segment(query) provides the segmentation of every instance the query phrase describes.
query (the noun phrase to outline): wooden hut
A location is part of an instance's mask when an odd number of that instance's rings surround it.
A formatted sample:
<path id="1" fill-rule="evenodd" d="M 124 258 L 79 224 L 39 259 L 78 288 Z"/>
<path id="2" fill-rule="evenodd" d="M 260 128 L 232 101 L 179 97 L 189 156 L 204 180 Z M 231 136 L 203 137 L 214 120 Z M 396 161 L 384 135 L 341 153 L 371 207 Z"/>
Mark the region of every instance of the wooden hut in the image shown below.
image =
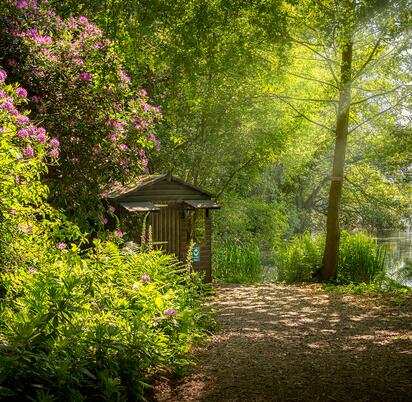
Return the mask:
<path id="1" fill-rule="evenodd" d="M 164 175 L 154 175 L 140 176 L 133 185 L 118 187 L 113 189 L 108 198 L 109 202 L 117 207 L 120 212 L 120 218 L 132 240 L 141 244 L 141 236 L 147 236 L 150 227 L 152 240 L 156 247 L 164 249 L 166 252 L 175 254 L 181 261 L 187 261 L 190 244 L 193 244 L 190 256 L 194 269 L 204 274 L 205 282 L 210 282 L 212 277 L 211 260 L 211 217 L 210 210 L 221 207 L 212 200 L 212 195 L 204 190 L 178 179 L 170 174 Z M 144 226 L 147 230 L 143 234 Z"/>

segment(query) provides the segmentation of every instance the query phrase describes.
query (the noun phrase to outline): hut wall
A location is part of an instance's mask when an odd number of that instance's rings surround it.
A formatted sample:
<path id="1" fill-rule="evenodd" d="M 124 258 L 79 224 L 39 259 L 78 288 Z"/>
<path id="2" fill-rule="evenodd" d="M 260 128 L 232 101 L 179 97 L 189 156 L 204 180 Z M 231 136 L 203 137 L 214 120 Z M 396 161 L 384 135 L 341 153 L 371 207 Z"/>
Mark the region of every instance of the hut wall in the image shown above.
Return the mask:
<path id="1" fill-rule="evenodd" d="M 171 181 L 165 180 L 143 186 L 118 198 L 118 201 L 125 202 L 144 202 L 149 200 L 161 208 L 158 212 L 151 212 L 148 219 L 147 224 L 152 226 L 152 239 L 154 243 L 163 243 L 154 246 L 176 255 L 182 261 L 186 261 L 190 241 L 193 230 L 193 224 L 185 207 L 182 202 L 184 200 L 211 200 L 209 195 L 187 185 Z M 211 218 L 206 210 L 204 223 L 205 227 L 204 237 L 200 241 L 200 261 L 192 263 L 194 270 L 202 272 L 206 282 L 211 282 L 212 277 L 211 272 Z M 135 237 L 139 243 L 141 227 Z M 135 230 L 138 229 L 136 224 Z"/>

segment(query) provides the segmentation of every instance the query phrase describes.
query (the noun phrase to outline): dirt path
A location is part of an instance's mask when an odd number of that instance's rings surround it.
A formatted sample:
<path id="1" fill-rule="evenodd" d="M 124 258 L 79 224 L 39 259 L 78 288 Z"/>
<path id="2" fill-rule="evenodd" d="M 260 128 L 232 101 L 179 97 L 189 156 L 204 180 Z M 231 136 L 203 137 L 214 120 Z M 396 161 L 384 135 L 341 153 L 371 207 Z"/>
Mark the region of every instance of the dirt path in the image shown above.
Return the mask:
<path id="1" fill-rule="evenodd" d="M 159 381 L 155 387 L 153 400 L 159 402 L 207 401 L 214 402 L 237 401 L 242 402 L 263 401 L 412 401 L 412 311 L 411 304 L 400 306 L 389 305 L 360 296 L 332 294 L 323 292 L 316 286 L 303 286 L 260 285 L 256 286 L 220 286 L 212 304 L 219 311 L 218 320 L 222 329 L 213 336 L 196 353 L 198 364 L 183 379 L 172 381 L 165 379 Z"/>

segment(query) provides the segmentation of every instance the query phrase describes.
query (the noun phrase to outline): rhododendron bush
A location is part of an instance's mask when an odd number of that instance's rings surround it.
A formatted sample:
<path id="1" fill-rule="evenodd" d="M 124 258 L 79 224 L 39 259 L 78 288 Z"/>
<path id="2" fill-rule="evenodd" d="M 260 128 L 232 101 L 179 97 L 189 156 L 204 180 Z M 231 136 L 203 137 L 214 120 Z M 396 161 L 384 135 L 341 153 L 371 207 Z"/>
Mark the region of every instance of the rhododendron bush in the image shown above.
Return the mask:
<path id="1" fill-rule="evenodd" d="M 101 212 L 97 206 L 99 192 L 116 182 L 127 182 L 137 175 L 148 172 L 150 153 L 156 151 L 159 145 L 154 132 L 156 122 L 160 116 L 159 108 L 149 105 L 146 90 L 134 88 L 124 69 L 111 41 L 103 36 L 103 32 L 84 17 L 62 19 L 47 7 L 47 2 L 23 1 L 2 1 L 1 6 L 1 16 L 0 61 L 3 65 L 11 82 L 20 82 L 25 89 L 32 120 L 39 123 L 55 137 L 53 154 L 59 157 L 59 164 L 50 165 L 45 179 L 50 186 L 50 199 L 54 205 L 66 208 L 82 219 L 76 221 L 86 226 L 91 220 L 96 222 Z"/>
<path id="2" fill-rule="evenodd" d="M 33 269 L 43 262 L 44 250 L 48 243 L 52 244 L 60 239 L 60 235 L 54 229 L 64 221 L 63 215 L 56 212 L 45 201 L 49 189 L 38 178 L 47 171 L 46 161 L 50 167 L 56 164 L 59 151 L 58 139 L 50 138 L 44 128 L 33 123 L 25 110 L 27 103 L 27 91 L 23 87 L 15 85 L 6 85 L 7 73 L 0 68 L 0 176 L 1 180 L 0 191 L 0 269 L 9 269 L 20 266 L 26 269 Z M 77 228 L 73 227 L 70 235 L 71 239 L 79 235 Z M 43 219 L 46 216 L 54 220 Z"/>
<path id="3" fill-rule="evenodd" d="M 193 340 L 202 334 L 207 315 L 202 309 L 203 296 L 200 278 L 172 257 L 156 251 L 141 252 L 121 247 L 123 234 L 120 228 L 110 231 L 104 230 L 110 216 L 115 220 L 115 209 L 101 201 L 100 195 L 113 183 L 125 181 L 148 169 L 149 152 L 158 146 L 153 130 L 160 111 L 148 104 L 145 91 L 133 89 L 114 52 L 111 42 L 104 39 L 101 31 L 84 18 L 63 20 L 33 1 L 0 1 L 1 34 L 0 46 L 0 397 L 11 401 L 32 400 L 142 400 L 149 374 L 164 366 L 177 367 L 187 364 L 186 354 Z M 81 229 L 73 220 L 84 225 Z"/>

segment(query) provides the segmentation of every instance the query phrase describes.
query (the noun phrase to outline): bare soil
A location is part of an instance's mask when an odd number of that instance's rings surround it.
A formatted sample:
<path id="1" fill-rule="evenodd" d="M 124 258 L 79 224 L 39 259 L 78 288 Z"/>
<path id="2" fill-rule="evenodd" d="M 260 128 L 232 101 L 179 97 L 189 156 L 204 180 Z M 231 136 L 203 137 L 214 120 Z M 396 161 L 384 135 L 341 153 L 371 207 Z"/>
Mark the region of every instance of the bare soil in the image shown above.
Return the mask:
<path id="1" fill-rule="evenodd" d="M 190 369 L 189 373 L 181 379 L 159 378 L 155 383 L 152 400 L 158 402 L 206 401 L 210 402 L 291 401 L 412 401 L 412 310 L 411 301 L 398 305 L 362 295 L 345 295 L 323 291 L 318 285 L 302 286 L 270 285 L 253 286 L 227 285 L 218 287 L 211 303 L 218 312 L 217 318 L 221 328 L 193 353 L 198 364 Z"/>

